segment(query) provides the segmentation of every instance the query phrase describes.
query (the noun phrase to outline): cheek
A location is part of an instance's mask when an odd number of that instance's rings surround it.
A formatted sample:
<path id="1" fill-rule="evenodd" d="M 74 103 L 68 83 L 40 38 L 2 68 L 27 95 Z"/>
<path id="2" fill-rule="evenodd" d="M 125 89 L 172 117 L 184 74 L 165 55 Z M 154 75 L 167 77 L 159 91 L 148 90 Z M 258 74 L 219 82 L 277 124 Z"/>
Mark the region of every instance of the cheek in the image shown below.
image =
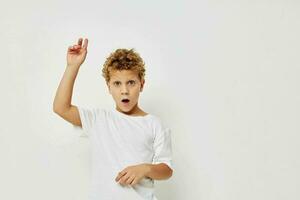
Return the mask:
<path id="1" fill-rule="evenodd" d="M 118 95 L 117 91 L 113 90 L 110 91 L 110 92 L 114 99 L 115 99 L 119 96 Z"/>
<path id="2" fill-rule="evenodd" d="M 139 88 L 135 90 L 134 89 L 133 95 L 136 99 L 137 98 L 139 97 L 140 89 Z"/>

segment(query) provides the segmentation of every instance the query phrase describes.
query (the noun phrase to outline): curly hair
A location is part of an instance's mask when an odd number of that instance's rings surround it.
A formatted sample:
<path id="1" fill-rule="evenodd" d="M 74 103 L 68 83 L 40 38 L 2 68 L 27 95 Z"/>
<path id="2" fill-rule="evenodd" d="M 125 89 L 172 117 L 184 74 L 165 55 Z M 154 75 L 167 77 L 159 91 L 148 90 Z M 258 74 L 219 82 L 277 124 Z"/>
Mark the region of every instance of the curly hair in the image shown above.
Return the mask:
<path id="1" fill-rule="evenodd" d="M 121 48 L 123 49 L 121 49 L 117 49 L 113 52 L 107 57 L 102 70 L 102 75 L 105 79 L 107 83 L 110 81 L 110 72 L 113 70 L 133 70 L 138 72 L 138 75 L 141 81 L 145 76 L 145 64 L 143 60 L 137 52 L 135 52 L 134 48 L 130 49 Z"/>

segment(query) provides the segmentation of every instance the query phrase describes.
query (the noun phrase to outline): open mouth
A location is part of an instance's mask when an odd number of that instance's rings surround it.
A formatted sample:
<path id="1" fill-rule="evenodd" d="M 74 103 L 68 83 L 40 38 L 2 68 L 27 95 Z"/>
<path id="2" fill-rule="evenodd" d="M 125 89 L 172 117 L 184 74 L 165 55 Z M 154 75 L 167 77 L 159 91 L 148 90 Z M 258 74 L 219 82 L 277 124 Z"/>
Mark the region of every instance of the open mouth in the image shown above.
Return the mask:
<path id="1" fill-rule="evenodd" d="M 122 99 L 122 102 L 125 103 L 129 103 L 130 100 L 125 98 L 126 99 Z"/>

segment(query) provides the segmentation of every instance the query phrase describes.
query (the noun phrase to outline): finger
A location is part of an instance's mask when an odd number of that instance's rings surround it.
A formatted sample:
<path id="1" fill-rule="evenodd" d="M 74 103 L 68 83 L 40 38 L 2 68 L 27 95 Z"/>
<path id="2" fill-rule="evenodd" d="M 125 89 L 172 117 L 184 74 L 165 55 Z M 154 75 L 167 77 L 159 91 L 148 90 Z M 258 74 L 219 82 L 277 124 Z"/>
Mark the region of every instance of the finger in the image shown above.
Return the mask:
<path id="1" fill-rule="evenodd" d="M 88 43 L 88 39 L 87 38 L 84 40 L 83 49 L 87 49 Z"/>
<path id="2" fill-rule="evenodd" d="M 127 173 L 125 172 L 119 172 L 117 177 L 116 177 L 115 181 L 119 181 L 121 177 L 125 175 Z"/>
<path id="3" fill-rule="evenodd" d="M 119 174 L 115 179 L 116 183 L 117 182 L 120 180 L 121 176 Z"/>
<path id="4" fill-rule="evenodd" d="M 75 49 L 74 46 L 69 46 L 68 51 L 76 51 L 76 47 Z"/>
<path id="5" fill-rule="evenodd" d="M 137 184 L 138 180 L 136 179 L 134 179 L 131 184 L 133 186 Z"/>
<path id="6" fill-rule="evenodd" d="M 77 49 L 81 46 L 77 45 L 73 45 L 74 50 L 75 49 Z"/>
<path id="7" fill-rule="evenodd" d="M 131 178 L 128 178 L 126 182 L 128 185 L 132 185 L 132 181 L 133 182 L 135 178 L 133 177 L 129 177 Z"/>
<path id="8" fill-rule="evenodd" d="M 120 184 L 125 185 L 127 184 L 127 180 L 131 177 L 127 176 L 125 176 L 121 178 L 120 183 Z"/>
<path id="9" fill-rule="evenodd" d="M 77 45 L 73 45 L 71 49 L 73 51 L 80 51 L 81 47 L 82 46 Z"/>
<path id="10" fill-rule="evenodd" d="M 79 38 L 78 41 L 78 45 L 82 46 L 82 38 Z"/>

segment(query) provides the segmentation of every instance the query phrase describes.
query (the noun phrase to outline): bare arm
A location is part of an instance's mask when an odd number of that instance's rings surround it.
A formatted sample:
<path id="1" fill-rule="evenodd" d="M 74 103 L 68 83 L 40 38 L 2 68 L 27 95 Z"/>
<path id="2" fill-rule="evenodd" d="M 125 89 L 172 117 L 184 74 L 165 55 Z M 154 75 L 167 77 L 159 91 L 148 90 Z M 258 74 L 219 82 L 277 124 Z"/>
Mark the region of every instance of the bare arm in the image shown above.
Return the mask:
<path id="1" fill-rule="evenodd" d="M 169 168 L 169 166 L 163 163 L 158 163 L 160 164 L 145 164 L 149 166 L 149 170 L 146 174 L 146 176 L 156 180 L 160 180 L 167 179 L 171 177 L 173 173 L 173 170 Z"/>
<path id="2" fill-rule="evenodd" d="M 77 106 L 71 105 L 74 83 L 81 65 L 84 61 L 87 53 L 87 46 L 88 42 L 87 38 L 82 46 L 82 40 L 80 37 L 77 45 L 70 46 L 68 49 L 67 58 L 67 66 L 64 73 L 59 85 L 57 89 L 55 98 L 53 102 L 53 111 L 64 119 L 77 126 L 82 126 L 81 123 Z"/>

